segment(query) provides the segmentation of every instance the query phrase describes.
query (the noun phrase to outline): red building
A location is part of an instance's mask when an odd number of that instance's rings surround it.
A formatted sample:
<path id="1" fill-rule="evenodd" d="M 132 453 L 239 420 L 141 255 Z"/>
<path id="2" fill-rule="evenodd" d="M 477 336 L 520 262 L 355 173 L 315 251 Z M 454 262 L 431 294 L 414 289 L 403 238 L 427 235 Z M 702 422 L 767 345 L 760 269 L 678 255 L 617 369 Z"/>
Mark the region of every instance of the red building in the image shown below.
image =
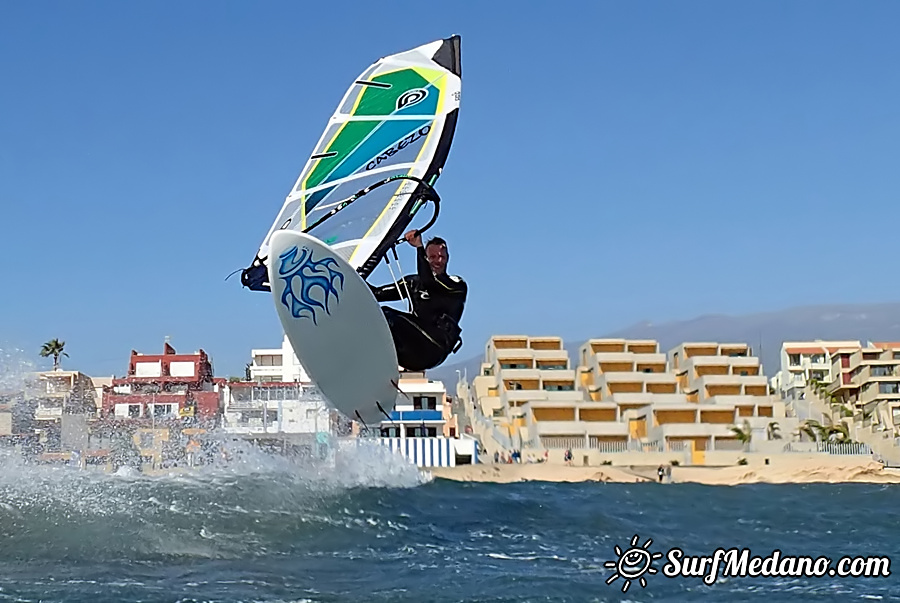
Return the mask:
<path id="1" fill-rule="evenodd" d="M 193 354 L 178 354 L 167 341 L 162 355 L 145 355 L 132 350 L 127 377 L 113 379 L 111 386 L 104 388 L 101 413 L 103 417 L 157 420 L 167 420 L 192 417 L 205 421 L 217 419 L 220 411 L 220 401 L 225 379 L 214 377 L 212 365 L 203 349 Z"/>

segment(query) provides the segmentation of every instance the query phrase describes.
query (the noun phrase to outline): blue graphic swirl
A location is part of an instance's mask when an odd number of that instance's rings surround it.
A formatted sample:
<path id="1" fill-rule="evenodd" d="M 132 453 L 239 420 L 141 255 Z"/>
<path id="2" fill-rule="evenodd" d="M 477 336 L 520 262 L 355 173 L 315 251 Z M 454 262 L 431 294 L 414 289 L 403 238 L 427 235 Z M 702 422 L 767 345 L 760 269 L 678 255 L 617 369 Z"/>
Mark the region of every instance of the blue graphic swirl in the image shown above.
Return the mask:
<path id="1" fill-rule="evenodd" d="M 332 295 L 339 303 L 339 294 L 334 284 L 338 282 L 342 291 L 345 276 L 333 267 L 338 264 L 332 257 L 317 261 L 313 260 L 311 250 L 305 246 L 301 249 L 295 246 L 280 255 L 279 275 L 286 284 L 281 300 L 295 318 L 307 317 L 312 319 L 313 323 L 317 325 L 317 308 L 321 308 L 330 316 L 329 302 Z M 324 294 L 324 304 L 310 296 L 313 287 L 320 287 Z M 299 277 L 300 285 L 298 290 L 294 289 L 294 277 Z"/>

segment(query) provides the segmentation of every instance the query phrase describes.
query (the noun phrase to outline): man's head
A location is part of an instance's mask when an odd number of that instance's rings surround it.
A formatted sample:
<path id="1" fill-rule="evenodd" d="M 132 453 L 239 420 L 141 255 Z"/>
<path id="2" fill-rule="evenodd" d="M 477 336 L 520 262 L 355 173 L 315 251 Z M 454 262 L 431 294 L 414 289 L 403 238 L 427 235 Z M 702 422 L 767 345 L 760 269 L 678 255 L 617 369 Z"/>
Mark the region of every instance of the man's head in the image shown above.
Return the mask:
<path id="1" fill-rule="evenodd" d="M 449 256 L 446 241 L 439 237 L 434 237 L 427 242 L 425 246 L 425 252 L 427 260 L 433 272 L 439 275 L 445 273 Z"/>

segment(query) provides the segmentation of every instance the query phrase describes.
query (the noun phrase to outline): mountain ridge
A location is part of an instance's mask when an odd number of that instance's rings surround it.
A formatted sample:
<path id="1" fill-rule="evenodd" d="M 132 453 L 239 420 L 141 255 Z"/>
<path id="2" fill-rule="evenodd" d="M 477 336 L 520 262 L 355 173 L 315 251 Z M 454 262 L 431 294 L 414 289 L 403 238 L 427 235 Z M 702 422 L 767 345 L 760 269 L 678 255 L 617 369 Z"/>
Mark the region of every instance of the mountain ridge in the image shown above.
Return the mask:
<path id="1" fill-rule="evenodd" d="M 664 353 L 684 342 L 696 342 L 747 343 L 762 362 L 764 375 L 771 379 L 780 369 L 780 351 L 784 341 L 844 340 L 877 341 L 900 341 L 900 301 L 862 304 L 823 304 L 795 306 L 779 310 L 739 314 L 710 313 L 687 319 L 655 323 L 649 320 L 644 320 L 608 333 L 565 338 L 563 342 L 574 367 L 578 348 L 591 338 L 653 339 L 659 342 L 660 351 Z M 429 378 L 443 382 L 451 392 L 456 380 L 456 371 L 466 372 L 470 378 L 478 373 L 483 357 L 475 356 L 428 371 Z"/>

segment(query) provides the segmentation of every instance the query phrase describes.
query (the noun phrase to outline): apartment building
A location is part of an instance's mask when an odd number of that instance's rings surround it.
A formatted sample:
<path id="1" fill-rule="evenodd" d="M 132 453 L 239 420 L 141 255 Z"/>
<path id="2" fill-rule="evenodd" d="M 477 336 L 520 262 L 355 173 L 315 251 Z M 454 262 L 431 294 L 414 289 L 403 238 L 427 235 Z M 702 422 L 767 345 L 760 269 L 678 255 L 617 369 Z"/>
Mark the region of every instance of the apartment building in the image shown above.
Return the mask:
<path id="1" fill-rule="evenodd" d="M 629 441 L 639 445 L 641 439 L 646 437 L 646 428 L 639 427 L 642 411 L 658 402 L 666 401 L 671 404 L 684 403 L 686 398 L 679 392 L 676 377 L 667 370 L 666 354 L 660 352 L 658 342 L 652 340 L 590 339 L 579 348 L 579 384 L 585 403 L 581 413 L 582 420 L 588 419 L 599 423 L 589 427 L 587 435 L 587 447 L 610 450 L 625 450 Z M 603 431 L 602 435 L 595 435 L 589 432 Z"/>
<path id="2" fill-rule="evenodd" d="M 829 384 L 834 378 L 832 367 L 832 355 L 841 350 L 859 350 L 862 346 L 860 341 L 817 341 L 784 342 L 781 349 L 780 360 L 780 369 L 770 381 L 770 387 L 785 400 L 799 400 L 803 398 L 805 388 L 811 380 Z"/>
<path id="3" fill-rule="evenodd" d="M 750 346 L 744 343 L 687 342 L 667 352 L 668 365 L 687 401 L 687 405 L 667 406 L 660 404 L 653 409 L 654 430 L 647 431 L 670 448 L 687 447 L 694 451 L 721 450 L 737 450 L 744 447 L 730 427 L 749 425 L 751 432 L 751 440 L 760 443 L 774 438 L 776 433 L 783 438 L 788 438 L 798 427 L 797 419 L 786 415 L 784 403 L 769 393 L 769 384 L 759 359 L 753 355 Z"/>
<path id="4" fill-rule="evenodd" d="M 860 418 L 862 428 L 875 426 L 884 431 L 894 431 L 896 435 L 900 435 L 900 342 L 868 342 L 865 346 L 858 349 L 849 349 L 837 350 L 832 356 L 831 372 L 833 377 L 825 392 L 836 402 L 845 406 Z"/>
<path id="5" fill-rule="evenodd" d="M 286 335 L 285 334 L 280 348 L 251 349 L 252 362 L 249 364 L 247 377 L 250 381 L 259 382 L 277 382 L 281 383 L 290 382 L 311 383 L 310 378 L 300 363 Z"/>
<path id="6" fill-rule="evenodd" d="M 101 408 L 101 417 L 151 422 L 196 419 L 211 423 L 217 421 L 220 412 L 221 388 L 225 381 L 221 378 L 215 378 L 211 359 L 203 349 L 192 353 L 179 354 L 166 340 L 162 354 L 145 354 L 132 350 L 126 377 L 112 379 L 110 386 L 104 387 Z"/>
<path id="7" fill-rule="evenodd" d="M 786 417 L 784 403 L 769 394 L 769 385 L 760 362 L 745 343 L 686 342 L 663 354 L 656 340 L 590 339 L 578 349 L 578 369 L 571 368 L 560 338 L 517 336 L 493 336 L 487 344 L 481 375 L 473 382 L 476 407 L 493 420 L 500 433 L 509 433 L 514 447 L 517 439 L 527 445 L 547 449 L 575 449 L 607 453 L 635 451 L 687 452 L 695 462 L 703 463 L 707 451 L 741 451 L 745 446 L 731 428 L 749 426 L 751 439 L 758 447 L 775 438 L 789 439 L 797 427 L 797 419 Z M 783 446 L 783 442 L 771 442 L 770 448 Z"/>
<path id="8" fill-rule="evenodd" d="M 476 403 L 481 413 L 493 420 L 497 429 L 510 439 L 511 446 L 517 448 L 528 442 L 537 442 L 545 438 L 566 439 L 580 436 L 572 425 L 589 417 L 581 415 L 583 396 L 576 386 L 576 373 L 559 337 L 520 336 L 494 336 L 487 343 L 480 376 L 475 378 L 473 384 Z M 585 432 L 580 431 L 581 442 Z"/>
<path id="9" fill-rule="evenodd" d="M 26 397 L 38 401 L 34 413 L 34 419 L 39 422 L 54 421 L 59 421 L 63 415 L 75 415 L 92 416 L 96 413 L 95 388 L 91 378 L 78 371 L 53 370 L 36 373 L 36 378 L 26 390 Z"/>

